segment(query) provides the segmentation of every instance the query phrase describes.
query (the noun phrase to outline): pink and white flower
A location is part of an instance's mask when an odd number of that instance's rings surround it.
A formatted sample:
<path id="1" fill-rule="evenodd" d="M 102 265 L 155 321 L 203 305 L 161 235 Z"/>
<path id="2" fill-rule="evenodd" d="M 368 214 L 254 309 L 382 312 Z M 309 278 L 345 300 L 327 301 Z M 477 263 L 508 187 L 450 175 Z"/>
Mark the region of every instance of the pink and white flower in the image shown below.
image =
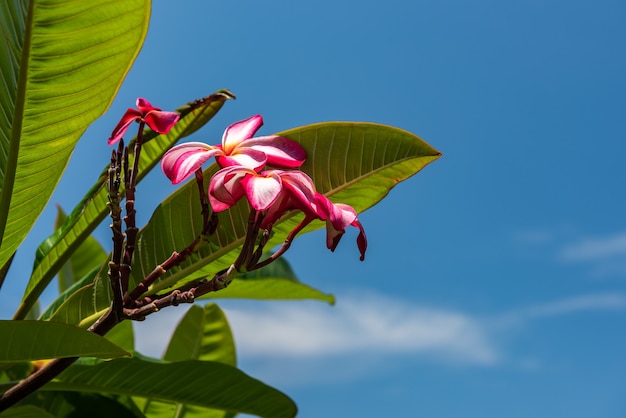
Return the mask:
<path id="1" fill-rule="evenodd" d="M 230 125 L 224 132 L 221 145 L 212 146 L 201 142 L 193 142 L 181 144 L 170 149 L 164 156 L 161 163 L 163 171 L 173 184 L 178 184 L 187 178 L 203 165 L 210 157 L 214 157 L 221 168 L 239 166 L 258 171 L 267 164 L 277 168 L 293 168 L 301 166 L 306 157 L 306 152 L 299 144 L 287 138 L 278 136 L 272 136 L 252 137 L 264 123 L 260 115 L 256 115 Z"/>
<path id="2" fill-rule="evenodd" d="M 315 212 L 315 189 L 312 181 L 305 173 L 298 171 L 267 170 L 260 173 L 248 168 L 240 166 L 231 166 L 218 171 L 211 179 L 208 192 L 209 200 L 214 211 L 221 212 L 235 205 L 244 195 L 255 210 L 276 213 L 279 218 L 286 209 L 279 209 L 284 207 L 288 200 L 292 201 L 293 208 L 304 209 L 311 213 Z"/>

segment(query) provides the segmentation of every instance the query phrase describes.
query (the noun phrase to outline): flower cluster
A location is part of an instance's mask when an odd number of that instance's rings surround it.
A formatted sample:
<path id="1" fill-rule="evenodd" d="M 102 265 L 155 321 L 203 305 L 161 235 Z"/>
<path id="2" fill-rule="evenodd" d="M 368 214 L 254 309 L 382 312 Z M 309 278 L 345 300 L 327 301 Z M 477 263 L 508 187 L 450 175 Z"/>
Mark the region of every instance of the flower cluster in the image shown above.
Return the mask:
<path id="1" fill-rule="evenodd" d="M 161 163 L 162 170 L 173 184 L 178 184 L 200 169 L 206 161 L 213 157 L 221 168 L 211 179 L 208 190 L 208 197 L 214 212 L 221 212 L 231 207 L 245 196 L 253 209 L 264 214 L 260 227 L 268 230 L 282 215 L 291 210 L 301 210 L 305 215 L 305 225 L 316 219 L 326 221 L 327 233 L 327 247 L 334 251 L 346 229 L 350 225 L 359 229 L 357 244 L 363 261 L 367 245 L 365 233 L 354 209 L 346 204 L 334 204 L 325 196 L 317 192 L 311 178 L 302 171 L 293 169 L 301 166 L 306 157 L 306 152 L 299 144 L 287 138 L 279 136 L 253 137 L 263 123 L 261 115 L 256 115 L 230 125 L 224 132 L 221 145 L 213 146 L 198 142 L 185 143 L 174 147 L 165 154 Z M 274 167 L 268 170 L 266 166 Z"/>

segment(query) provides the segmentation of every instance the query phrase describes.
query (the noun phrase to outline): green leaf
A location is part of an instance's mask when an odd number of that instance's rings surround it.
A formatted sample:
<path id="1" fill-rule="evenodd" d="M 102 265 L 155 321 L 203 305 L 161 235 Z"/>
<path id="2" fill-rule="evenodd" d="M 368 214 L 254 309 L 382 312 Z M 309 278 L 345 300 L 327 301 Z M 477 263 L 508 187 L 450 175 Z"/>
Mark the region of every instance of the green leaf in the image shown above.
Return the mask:
<path id="1" fill-rule="evenodd" d="M 200 298 L 208 298 L 212 299 L 216 298 L 225 299 L 223 298 L 246 299 L 269 300 L 317 300 L 326 302 L 332 305 L 336 302 L 333 295 L 324 293 L 305 284 L 282 278 L 271 278 L 253 279 L 242 280 L 236 277 L 228 287 L 217 292 L 211 292 L 204 295 Z"/>
<path id="2" fill-rule="evenodd" d="M 301 300 L 310 299 L 324 301 L 332 305 L 336 302 L 333 295 L 324 293 L 305 284 L 299 282 L 291 267 L 285 257 L 281 257 L 270 264 L 260 269 L 238 275 L 228 287 L 217 292 L 211 292 L 204 295 L 200 298 L 238 298 L 272 300 Z"/>
<path id="3" fill-rule="evenodd" d="M 22 406 L 17 406 L 0 413 L 0 418 L 58 418 L 45 410 L 37 407 L 33 405 L 26 405 Z"/>
<path id="4" fill-rule="evenodd" d="M 48 310 L 42 315 L 42 319 L 69 324 L 75 324 L 82 328 L 91 324 L 109 308 L 111 301 L 110 286 L 106 280 L 96 280 L 91 283 L 87 284 L 70 294 L 58 307 L 52 314 L 52 310 Z"/>
<path id="5" fill-rule="evenodd" d="M 426 165 L 440 157 L 440 153 L 415 135 L 397 128 L 369 123 L 330 122 L 306 126 L 279 133 L 300 143 L 307 152 L 307 160 L 301 168 L 312 178 L 318 191 L 326 195 L 334 201 L 349 204 L 359 213 L 379 202 L 395 185 L 420 171 Z M 192 179 L 158 206 L 149 222 L 139 235 L 133 276 L 136 283 L 175 251 L 184 248 L 198 235 L 203 225 L 197 187 Z M 210 277 L 233 262 L 244 239 L 249 210 L 248 204 L 243 198 L 237 205 L 219 215 L 219 226 L 209 243 L 178 267 L 165 274 L 149 291 L 154 293 L 196 278 Z M 302 218 L 301 213 L 296 216 L 292 213 L 275 224 L 272 238 L 266 247 L 270 248 L 281 243 Z M 320 221 L 315 221 L 304 231 L 311 231 L 325 225 Z M 208 179 L 216 169 L 214 164 L 204 175 Z"/>
<path id="6" fill-rule="evenodd" d="M 67 163 L 76 143 L 88 126 L 107 109 L 127 72 L 138 53 L 147 31 L 150 12 L 150 0 L 12 0 L 0 2 L 0 26 L 3 30 L 0 45 L 0 76 L 3 86 L 0 92 L 0 163 L 0 266 L 4 266 L 28 233 L 50 197 Z"/>
<path id="7" fill-rule="evenodd" d="M 216 361 L 236 367 L 235 346 L 231 330 L 223 311 L 214 303 L 204 305 L 204 309 L 196 305 L 191 307 L 178 325 L 173 334 L 163 358 L 167 361 L 200 360 L 207 361 Z"/>
<path id="8" fill-rule="evenodd" d="M 95 268 L 99 268 L 107 258 L 108 254 L 96 239 L 91 235 L 85 239 L 81 245 L 59 271 L 58 276 L 59 293 L 62 293 L 90 272 Z M 67 218 L 66 214 L 61 207 L 57 204 L 57 216 L 55 222 L 55 230 L 59 229 L 63 224 Z"/>
<path id="9" fill-rule="evenodd" d="M 12 321 L 0 320 L 0 332 L 3 342 L 0 348 L 0 362 L 17 362 L 31 360 L 47 359 L 63 357 L 86 357 L 112 358 L 130 355 L 127 352 L 100 336 L 82 329 L 66 324 L 50 322 L 25 320 L 21 321 Z"/>
<path id="10" fill-rule="evenodd" d="M 91 366 L 74 365 L 58 376 L 58 382 L 51 382 L 41 390 L 63 390 L 127 395 L 192 405 L 260 416 L 270 418 L 283 418 L 294 417 L 297 411 L 296 407 L 292 400 L 282 393 L 233 367 L 222 363 L 194 360 L 170 363 L 147 361 L 136 357 L 128 359 L 118 359 Z"/>
<path id="11" fill-rule="evenodd" d="M 11 256 L 4 265 L 4 266 L 0 267 L 0 290 L 5 280 L 11 265 L 15 255 L 15 253 L 14 252 Z"/>
<path id="12" fill-rule="evenodd" d="M 440 157 L 440 153 L 416 136 L 401 129 L 369 123 L 331 122 L 306 126 L 279 133 L 300 143 L 306 149 L 308 158 L 302 169 L 312 177 L 318 189 L 336 202 L 351 204 L 359 213 L 376 204 L 397 184 L 420 171 L 426 165 Z M 190 181 L 180 188 L 157 207 L 150 221 L 140 233 L 133 268 L 133 276 L 135 283 L 142 278 L 175 251 L 186 247 L 202 229 L 198 190 L 194 181 Z M 218 229 L 210 242 L 179 267 L 169 272 L 151 290 L 158 291 L 195 278 L 208 277 L 229 266 L 237 256 L 237 251 L 243 240 L 249 211 L 247 203 L 243 200 L 220 216 Z M 333 298 L 299 283 L 279 278 L 259 281 L 235 279 L 229 287 L 206 297 L 249 297 L 263 299 L 311 298 L 334 302 Z M 54 320 L 70 323 L 90 322 L 111 304 L 105 269 L 101 270 L 93 285 L 86 286 L 65 302 L 54 315 Z M 274 226 L 274 236 L 266 247 L 270 248 L 281 243 L 302 217 L 291 213 Z M 304 230 L 310 231 L 325 225 L 316 221 Z M 214 165 L 205 172 L 205 178 L 209 178 L 217 169 Z"/>
<path id="13" fill-rule="evenodd" d="M 113 329 L 108 332 L 104 337 L 111 342 L 121 348 L 129 352 L 134 352 L 134 332 L 131 320 L 125 320 L 116 325 Z"/>
<path id="14" fill-rule="evenodd" d="M 103 266 L 98 266 L 88 273 L 81 279 L 74 283 L 56 298 L 41 315 L 38 319 L 43 320 L 48 320 L 59 308 L 66 300 L 76 293 L 82 288 L 92 283 L 98 272 Z M 66 322 L 64 321 L 56 321 L 59 322 Z M 38 305 L 38 302 L 34 303 Z"/>
<path id="15" fill-rule="evenodd" d="M 21 304 L 13 319 L 21 319 L 32 303 L 36 300 L 64 263 L 68 260 L 71 255 L 103 220 L 107 216 L 108 210 L 106 205 L 108 200 L 105 184 L 106 172 L 106 166 L 102 174 L 92 188 L 64 222 L 63 226 L 41 244 L 37 251 L 37 256 L 34 267 Z M 234 99 L 234 95 L 227 90 L 220 90 L 212 95 L 190 102 L 176 110 L 182 117 L 167 135 L 158 135 L 148 129 L 144 134 L 145 143 L 142 148 L 138 182 L 157 164 L 164 153 L 180 139 L 191 134 L 205 124 L 219 111 L 226 100 Z M 103 162 L 108 159 L 103 157 Z"/>
<path id="16" fill-rule="evenodd" d="M 178 324 L 168 346 L 163 358 L 167 361 L 177 361 L 192 360 L 215 361 L 234 366 L 236 365 L 235 346 L 231 330 L 224 314 L 216 304 L 211 303 L 202 308 L 196 305 L 192 306 Z M 142 399 L 136 399 L 145 415 L 151 417 L 170 417 L 174 416 L 179 418 L 206 417 L 221 417 L 234 416 L 229 412 L 225 411 L 213 410 L 192 405 L 168 403 Z"/>

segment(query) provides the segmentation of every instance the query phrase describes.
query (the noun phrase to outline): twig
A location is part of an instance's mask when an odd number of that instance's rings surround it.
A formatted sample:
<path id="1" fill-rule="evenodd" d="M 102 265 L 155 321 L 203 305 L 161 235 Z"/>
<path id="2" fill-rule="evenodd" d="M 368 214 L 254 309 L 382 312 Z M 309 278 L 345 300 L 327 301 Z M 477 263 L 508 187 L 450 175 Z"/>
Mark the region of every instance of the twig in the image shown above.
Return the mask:
<path id="1" fill-rule="evenodd" d="M 111 163 L 108 172 L 109 177 L 108 184 L 108 201 L 107 206 L 109 207 L 110 215 L 112 222 L 110 226 L 112 232 L 113 250 L 111 259 L 109 262 L 109 269 L 108 273 L 112 292 L 112 310 L 114 314 L 121 318 L 122 314 L 123 288 L 121 282 L 120 266 L 124 242 L 124 235 L 121 230 L 121 213 L 119 189 L 121 180 L 120 175 L 121 168 L 120 161 L 122 157 L 123 143 L 121 139 L 117 152 L 113 151 L 111 159 Z"/>
<path id="2" fill-rule="evenodd" d="M 139 126 L 137 135 L 134 146 L 133 165 L 129 171 L 128 152 L 126 148 L 124 159 L 125 185 L 126 203 L 125 201 L 126 214 L 124 220 L 126 227 L 126 245 L 124 253 L 124 258 L 121 267 L 121 281 L 123 294 L 128 291 L 129 280 L 138 229 L 136 225 L 135 194 L 136 190 L 136 183 L 139 172 L 139 160 L 141 151 L 143 134 L 145 122 L 141 121 Z"/>

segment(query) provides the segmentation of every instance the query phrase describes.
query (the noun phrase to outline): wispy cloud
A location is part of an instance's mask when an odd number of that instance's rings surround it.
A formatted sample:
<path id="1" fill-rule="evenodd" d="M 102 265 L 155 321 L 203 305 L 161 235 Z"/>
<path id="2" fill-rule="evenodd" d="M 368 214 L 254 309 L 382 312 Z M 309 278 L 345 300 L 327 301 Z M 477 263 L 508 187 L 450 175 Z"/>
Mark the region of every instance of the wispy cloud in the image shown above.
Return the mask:
<path id="1" fill-rule="evenodd" d="M 603 260 L 618 256 L 626 256 L 626 232 L 604 237 L 594 237 L 583 239 L 573 244 L 565 246 L 559 253 L 559 258 L 563 261 L 574 262 L 583 261 L 585 262 Z"/>
<path id="2" fill-rule="evenodd" d="M 317 303 L 269 303 L 241 309 L 241 304 L 227 304 L 226 312 L 237 343 L 238 354 L 254 371 L 254 375 L 268 378 L 275 383 L 290 379 L 299 382 L 325 381 L 330 369 L 341 363 L 340 370 L 333 370 L 333 378 L 350 379 L 388 367 L 391 360 L 425 360 L 442 364 L 493 366 L 507 361 L 501 342 L 510 339 L 510 330 L 518 325 L 547 318 L 586 312 L 626 311 L 626 294 L 618 292 L 576 296 L 518 308 L 511 311 L 485 316 L 479 316 L 452 310 L 422 306 L 395 298 L 372 295 L 358 297 L 340 295 L 337 305 L 333 307 Z M 138 341 L 137 348 L 143 353 L 157 357 L 162 353 L 172 331 L 164 332 L 165 328 L 171 329 L 185 311 L 180 309 L 165 310 L 137 327 Z M 539 360 L 533 359 L 531 364 L 536 368 Z"/>
<path id="3" fill-rule="evenodd" d="M 301 305 L 274 305 L 262 311 L 228 309 L 227 314 L 234 329 L 238 344 L 243 355 L 258 357 L 304 357 L 308 358 L 356 354 L 406 354 L 432 356 L 456 362 L 479 364 L 492 364 L 497 361 L 497 352 L 479 321 L 462 313 L 444 310 L 419 307 L 396 300 L 378 297 L 354 298 L 340 298 L 336 307 Z"/>
<path id="4" fill-rule="evenodd" d="M 566 315 L 588 311 L 621 311 L 626 310 L 626 295 L 619 293 L 600 293 L 602 294 L 583 295 L 525 307 L 503 314 L 498 317 L 500 321 L 526 321 L 550 317 Z"/>

